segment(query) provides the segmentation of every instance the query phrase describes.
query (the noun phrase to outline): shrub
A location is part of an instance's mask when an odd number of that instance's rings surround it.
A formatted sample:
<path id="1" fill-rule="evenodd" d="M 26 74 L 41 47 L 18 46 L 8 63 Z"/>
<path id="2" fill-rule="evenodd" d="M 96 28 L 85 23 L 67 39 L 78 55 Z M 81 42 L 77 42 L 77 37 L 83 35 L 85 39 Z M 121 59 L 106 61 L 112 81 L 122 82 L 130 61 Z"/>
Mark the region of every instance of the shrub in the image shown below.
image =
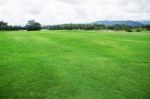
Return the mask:
<path id="1" fill-rule="evenodd" d="M 132 32 L 132 30 L 130 29 L 125 30 L 128 32 Z"/>
<path id="2" fill-rule="evenodd" d="M 139 29 L 137 29 L 136 32 L 141 32 L 141 30 Z"/>

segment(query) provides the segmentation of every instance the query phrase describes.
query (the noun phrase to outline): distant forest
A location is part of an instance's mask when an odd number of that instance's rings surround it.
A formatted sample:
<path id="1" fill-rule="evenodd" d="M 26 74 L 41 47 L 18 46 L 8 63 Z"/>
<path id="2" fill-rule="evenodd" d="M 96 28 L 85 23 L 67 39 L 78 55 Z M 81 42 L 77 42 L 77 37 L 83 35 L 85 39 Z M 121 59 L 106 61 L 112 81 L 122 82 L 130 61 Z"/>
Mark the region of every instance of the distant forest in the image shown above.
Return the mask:
<path id="1" fill-rule="evenodd" d="M 8 23 L 3 21 L 0 21 L 0 29 L 1 31 L 8 30 L 12 31 L 15 30 L 20 30 L 35 31 L 43 29 L 52 30 L 112 30 L 117 31 L 124 30 L 122 31 L 132 32 L 133 30 L 137 30 L 135 31 L 139 32 L 143 30 L 150 30 L 150 25 L 136 26 L 131 26 L 123 24 L 107 25 L 94 23 L 88 24 L 66 24 L 56 25 L 40 26 L 42 25 L 38 22 L 33 21 L 35 20 L 30 20 L 30 22 L 29 20 L 25 26 L 16 26 L 8 25 Z"/>

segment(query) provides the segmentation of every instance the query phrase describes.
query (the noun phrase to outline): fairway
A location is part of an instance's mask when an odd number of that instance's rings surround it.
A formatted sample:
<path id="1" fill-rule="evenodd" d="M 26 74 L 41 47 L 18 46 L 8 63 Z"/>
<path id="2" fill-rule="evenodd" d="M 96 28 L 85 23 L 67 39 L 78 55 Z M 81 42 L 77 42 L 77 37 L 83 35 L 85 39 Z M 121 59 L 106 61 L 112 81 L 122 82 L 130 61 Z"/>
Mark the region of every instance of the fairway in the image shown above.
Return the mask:
<path id="1" fill-rule="evenodd" d="M 0 34 L 0 98 L 3 99 L 7 98 L 12 99 L 78 99 L 134 99 L 150 99 L 150 32 L 130 32 L 132 33 L 124 32 L 94 31 L 84 31 L 72 30 L 68 31 L 63 30 L 61 31 L 35 31 L 31 32 L 23 31 L 1 31 Z"/>

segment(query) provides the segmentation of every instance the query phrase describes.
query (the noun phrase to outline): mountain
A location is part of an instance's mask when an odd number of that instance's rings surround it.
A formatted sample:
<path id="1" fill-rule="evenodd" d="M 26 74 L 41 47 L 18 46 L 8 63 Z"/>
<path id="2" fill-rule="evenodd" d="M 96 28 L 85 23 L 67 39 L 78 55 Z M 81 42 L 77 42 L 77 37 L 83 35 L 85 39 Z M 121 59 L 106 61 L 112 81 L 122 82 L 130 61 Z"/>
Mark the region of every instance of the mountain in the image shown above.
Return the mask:
<path id="1" fill-rule="evenodd" d="M 137 21 L 145 25 L 150 25 L 150 21 Z"/>
<path id="2" fill-rule="evenodd" d="M 122 25 L 135 26 L 141 26 L 145 25 L 139 22 L 133 21 L 97 21 L 93 23 L 96 24 L 103 24 L 107 26 L 112 26 L 117 24 Z"/>

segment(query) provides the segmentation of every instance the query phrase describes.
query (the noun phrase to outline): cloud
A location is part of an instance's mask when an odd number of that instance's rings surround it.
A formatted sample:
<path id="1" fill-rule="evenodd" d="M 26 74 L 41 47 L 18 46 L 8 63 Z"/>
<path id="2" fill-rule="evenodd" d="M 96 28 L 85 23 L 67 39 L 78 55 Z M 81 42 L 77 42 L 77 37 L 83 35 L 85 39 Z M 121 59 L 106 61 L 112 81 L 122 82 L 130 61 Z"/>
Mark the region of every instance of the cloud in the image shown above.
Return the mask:
<path id="1" fill-rule="evenodd" d="M 10 24 L 15 25 L 24 25 L 29 20 L 34 19 L 42 24 L 52 24 L 73 23 L 77 23 L 90 22 L 98 20 L 150 20 L 149 15 L 150 17 L 150 0 L 0 0 L 0 20 L 2 20 L 6 21 Z"/>

